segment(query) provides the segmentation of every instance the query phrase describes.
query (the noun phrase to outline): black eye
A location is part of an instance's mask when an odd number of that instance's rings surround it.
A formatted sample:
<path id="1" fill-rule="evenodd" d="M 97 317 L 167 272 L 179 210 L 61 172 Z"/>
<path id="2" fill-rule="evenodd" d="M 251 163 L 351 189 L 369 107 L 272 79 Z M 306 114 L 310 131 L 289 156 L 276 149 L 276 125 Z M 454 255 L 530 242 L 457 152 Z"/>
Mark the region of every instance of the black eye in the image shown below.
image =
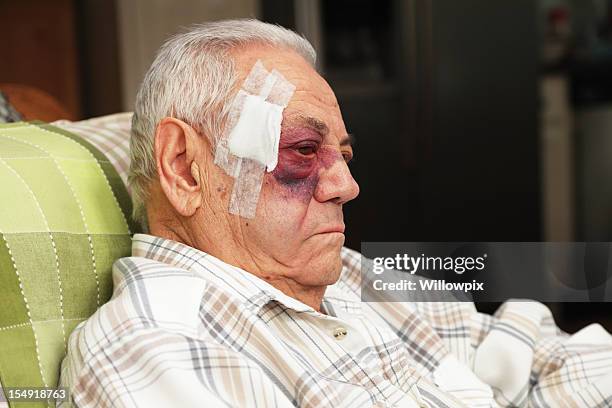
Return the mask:
<path id="1" fill-rule="evenodd" d="M 350 163 L 353 158 L 353 155 L 351 153 L 345 152 L 343 153 L 342 153 L 344 160 L 347 164 Z"/>
<path id="2" fill-rule="evenodd" d="M 316 153 L 316 146 L 312 145 L 307 145 L 309 146 L 302 146 L 297 148 L 297 151 L 301 154 L 305 156 L 309 156 L 315 153 Z"/>

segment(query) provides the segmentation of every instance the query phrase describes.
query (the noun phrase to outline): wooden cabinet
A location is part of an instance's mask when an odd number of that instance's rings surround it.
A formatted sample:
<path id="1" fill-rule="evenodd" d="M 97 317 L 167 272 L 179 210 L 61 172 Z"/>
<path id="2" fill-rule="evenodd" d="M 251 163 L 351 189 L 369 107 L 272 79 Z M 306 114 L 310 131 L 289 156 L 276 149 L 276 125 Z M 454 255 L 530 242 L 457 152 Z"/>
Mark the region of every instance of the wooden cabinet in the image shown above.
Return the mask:
<path id="1" fill-rule="evenodd" d="M 72 120 L 81 117 L 81 99 L 80 74 L 76 27 L 76 10 L 73 0 L 20 0 L 18 1 L 0 1 L 0 82 L 27 85 L 45 91 L 59 101 L 66 109 Z"/>

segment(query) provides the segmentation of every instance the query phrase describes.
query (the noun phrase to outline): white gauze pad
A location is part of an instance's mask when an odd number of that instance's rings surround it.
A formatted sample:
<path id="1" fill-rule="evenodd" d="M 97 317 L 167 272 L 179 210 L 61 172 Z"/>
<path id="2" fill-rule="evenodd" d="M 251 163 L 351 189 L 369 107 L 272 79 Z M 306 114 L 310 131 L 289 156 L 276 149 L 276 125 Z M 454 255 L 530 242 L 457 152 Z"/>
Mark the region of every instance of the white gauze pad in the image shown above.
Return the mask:
<path id="1" fill-rule="evenodd" d="M 265 170 L 271 171 L 276 167 L 278 159 L 278 149 L 283 111 L 294 93 L 295 86 L 289 82 L 276 70 L 268 72 L 258 59 L 233 101 L 224 135 L 218 140 L 215 150 L 215 164 L 219 165 L 229 175 L 235 179 L 229 206 L 229 212 L 247 218 L 254 218 Z"/>
<path id="2" fill-rule="evenodd" d="M 283 107 L 268 102 L 260 96 L 247 94 L 244 100 L 242 111 L 237 123 L 229 135 L 229 151 L 234 155 L 241 158 L 252 159 L 266 166 L 268 172 L 272 171 L 276 166 L 278 159 L 278 149 L 281 127 Z"/>

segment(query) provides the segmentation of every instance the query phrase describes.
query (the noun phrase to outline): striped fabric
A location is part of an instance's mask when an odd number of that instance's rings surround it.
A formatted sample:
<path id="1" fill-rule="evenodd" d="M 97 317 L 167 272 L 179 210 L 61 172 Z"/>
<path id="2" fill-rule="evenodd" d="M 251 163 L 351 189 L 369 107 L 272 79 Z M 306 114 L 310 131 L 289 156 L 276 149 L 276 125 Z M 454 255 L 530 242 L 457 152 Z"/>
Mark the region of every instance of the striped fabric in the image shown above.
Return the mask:
<path id="1" fill-rule="evenodd" d="M 329 289 L 322 307 L 329 315 L 319 315 L 253 277 L 190 247 L 138 234 L 133 243 L 134 258 L 125 258 L 114 266 L 114 298 L 71 337 L 70 355 L 65 361 L 62 381 L 70 386 L 80 406 L 203 406 L 302 406 L 376 406 L 435 406 L 484 406 L 612 407 L 612 339 L 599 325 L 591 325 L 571 337 L 558 332 L 547 309 L 534 302 L 508 302 L 494 317 L 477 313 L 471 303 L 363 304 L 359 302 L 359 254 L 345 248 L 342 253 L 344 268 L 340 282 Z M 69 257 L 81 260 L 91 254 L 88 246 L 68 245 L 74 251 L 60 255 L 60 281 L 49 280 L 58 272 L 44 269 L 44 280 L 19 274 L 34 319 L 29 322 L 17 275 L 32 257 L 21 256 L 15 268 L 0 244 L 0 380 L 6 385 L 44 385 L 64 354 L 62 324 L 67 337 L 74 326 L 99 307 L 92 266 L 79 268 Z M 118 187 L 126 181 L 129 164 L 130 113 L 78 122 L 59 121 L 38 137 L 68 136 L 58 127 L 80 136 L 79 144 L 91 151 L 109 181 L 125 215 L 126 193 Z M 111 261 L 124 253 L 125 244 L 116 247 L 94 243 L 102 304 L 110 294 L 110 263 L 102 262 L 104 250 Z M 16 159 L 34 160 L 19 142 L 9 145 L 2 137 L 4 126 L 0 130 L 0 157 L 8 164 L 7 151 Z M 43 229 L 23 253 L 50 254 L 45 248 L 53 248 L 48 233 Z M 43 168 L 37 178 L 48 184 L 29 187 L 36 193 L 48 189 L 47 200 L 53 198 L 53 168 Z M 6 367 L 17 367 L 28 375 L 6 383 Z M 38 320 L 42 303 L 53 306 L 47 310 L 54 317 Z M 76 269 L 84 280 L 83 284 L 65 278 Z M 3 201 L 0 214 L 17 224 Z M 333 335 L 339 328 L 347 331 L 338 341 Z M 37 350 L 34 334 L 45 342 Z M 21 348 L 6 349 L 7 340 Z M 62 283 L 62 308 L 57 295 Z M 21 403 L 15 407 L 47 406 Z M 32 215 L 41 212 L 31 204 Z M 84 305 L 76 307 L 75 299 L 81 299 Z M 54 241 L 62 233 L 52 231 Z M 39 152 L 43 161 L 54 162 Z M 71 210 L 72 222 L 79 211 Z M 86 240 L 89 234 L 74 234 Z M 40 263 L 54 265 L 42 258 Z"/>
<path id="2" fill-rule="evenodd" d="M 244 407 L 486 407 L 511 406 L 558 407 L 603 407 L 612 405 L 612 338 L 598 325 L 591 325 L 571 337 L 558 331 L 547 308 L 536 302 L 509 302 L 494 316 L 479 314 L 471 303 L 364 303 L 360 301 L 361 256 L 346 247 L 342 251 L 343 268 L 340 280 L 327 290 L 319 312 L 275 289 L 265 281 L 187 245 L 139 233 L 133 238 L 132 257 L 119 259 L 113 266 L 114 290 L 112 300 L 76 329 L 70 338 L 68 355 L 62 366 L 61 384 L 69 388 L 77 407 L 172 407 L 221 406 Z"/>
<path id="3" fill-rule="evenodd" d="M 38 123 L 0 124 L 0 185 L 2 201 L 0 208 L 0 382 L 3 387 L 56 387 L 59 377 L 59 366 L 65 353 L 67 340 L 73 328 L 88 317 L 111 296 L 111 265 L 119 257 L 128 255 L 130 250 L 130 235 L 134 228 L 128 217 L 131 211 L 130 199 L 124 184 L 114 167 L 98 149 L 84 138 L 56 127 Z M 38 407 L 54 405 L 39 402 L 13 404 L 19 407 Z M 4 397 L 0 393 L 0 407 Z"/>
<path id="4" fill-rule="evenodd" d="M 53 125 L 78 135 L 82 137 L 97 148 L 107 159 L 112 165 L 119 175 L 127 187 L 127 176 L 129 168 L 129 140 L 132 112 L 126 112 L 75 122 L 64 120 L 53 122 Z"/>

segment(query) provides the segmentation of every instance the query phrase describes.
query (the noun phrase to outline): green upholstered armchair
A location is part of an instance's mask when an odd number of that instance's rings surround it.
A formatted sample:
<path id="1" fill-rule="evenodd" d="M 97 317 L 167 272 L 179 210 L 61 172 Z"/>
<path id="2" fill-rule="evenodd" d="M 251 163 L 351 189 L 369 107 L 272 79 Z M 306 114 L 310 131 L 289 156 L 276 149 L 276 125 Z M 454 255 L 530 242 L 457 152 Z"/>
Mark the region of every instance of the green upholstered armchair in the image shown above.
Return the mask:
<path id="1" fill-rule="evenodd" d="M 137 228 L 130 220 L 131 203 L 125 183 L 129 164 L 129 131 L 131 114 L 125 113 L 78 122 L 59 121 L 52 124 L 20 122 L 0 125 L 0 382 L 5 391 L 12 387 L 57 387 L 61 361 L 65 354 L 67 341 L 72 330 L 109 299 L 112 291 L 111 267 L 114 260 L 130 253 L 131 235 Z M 56 405 L 52 402 L 7 403 L 12 407 L 43 407 Z M 0 393 L 0 407 L 8 405 Z"/>

